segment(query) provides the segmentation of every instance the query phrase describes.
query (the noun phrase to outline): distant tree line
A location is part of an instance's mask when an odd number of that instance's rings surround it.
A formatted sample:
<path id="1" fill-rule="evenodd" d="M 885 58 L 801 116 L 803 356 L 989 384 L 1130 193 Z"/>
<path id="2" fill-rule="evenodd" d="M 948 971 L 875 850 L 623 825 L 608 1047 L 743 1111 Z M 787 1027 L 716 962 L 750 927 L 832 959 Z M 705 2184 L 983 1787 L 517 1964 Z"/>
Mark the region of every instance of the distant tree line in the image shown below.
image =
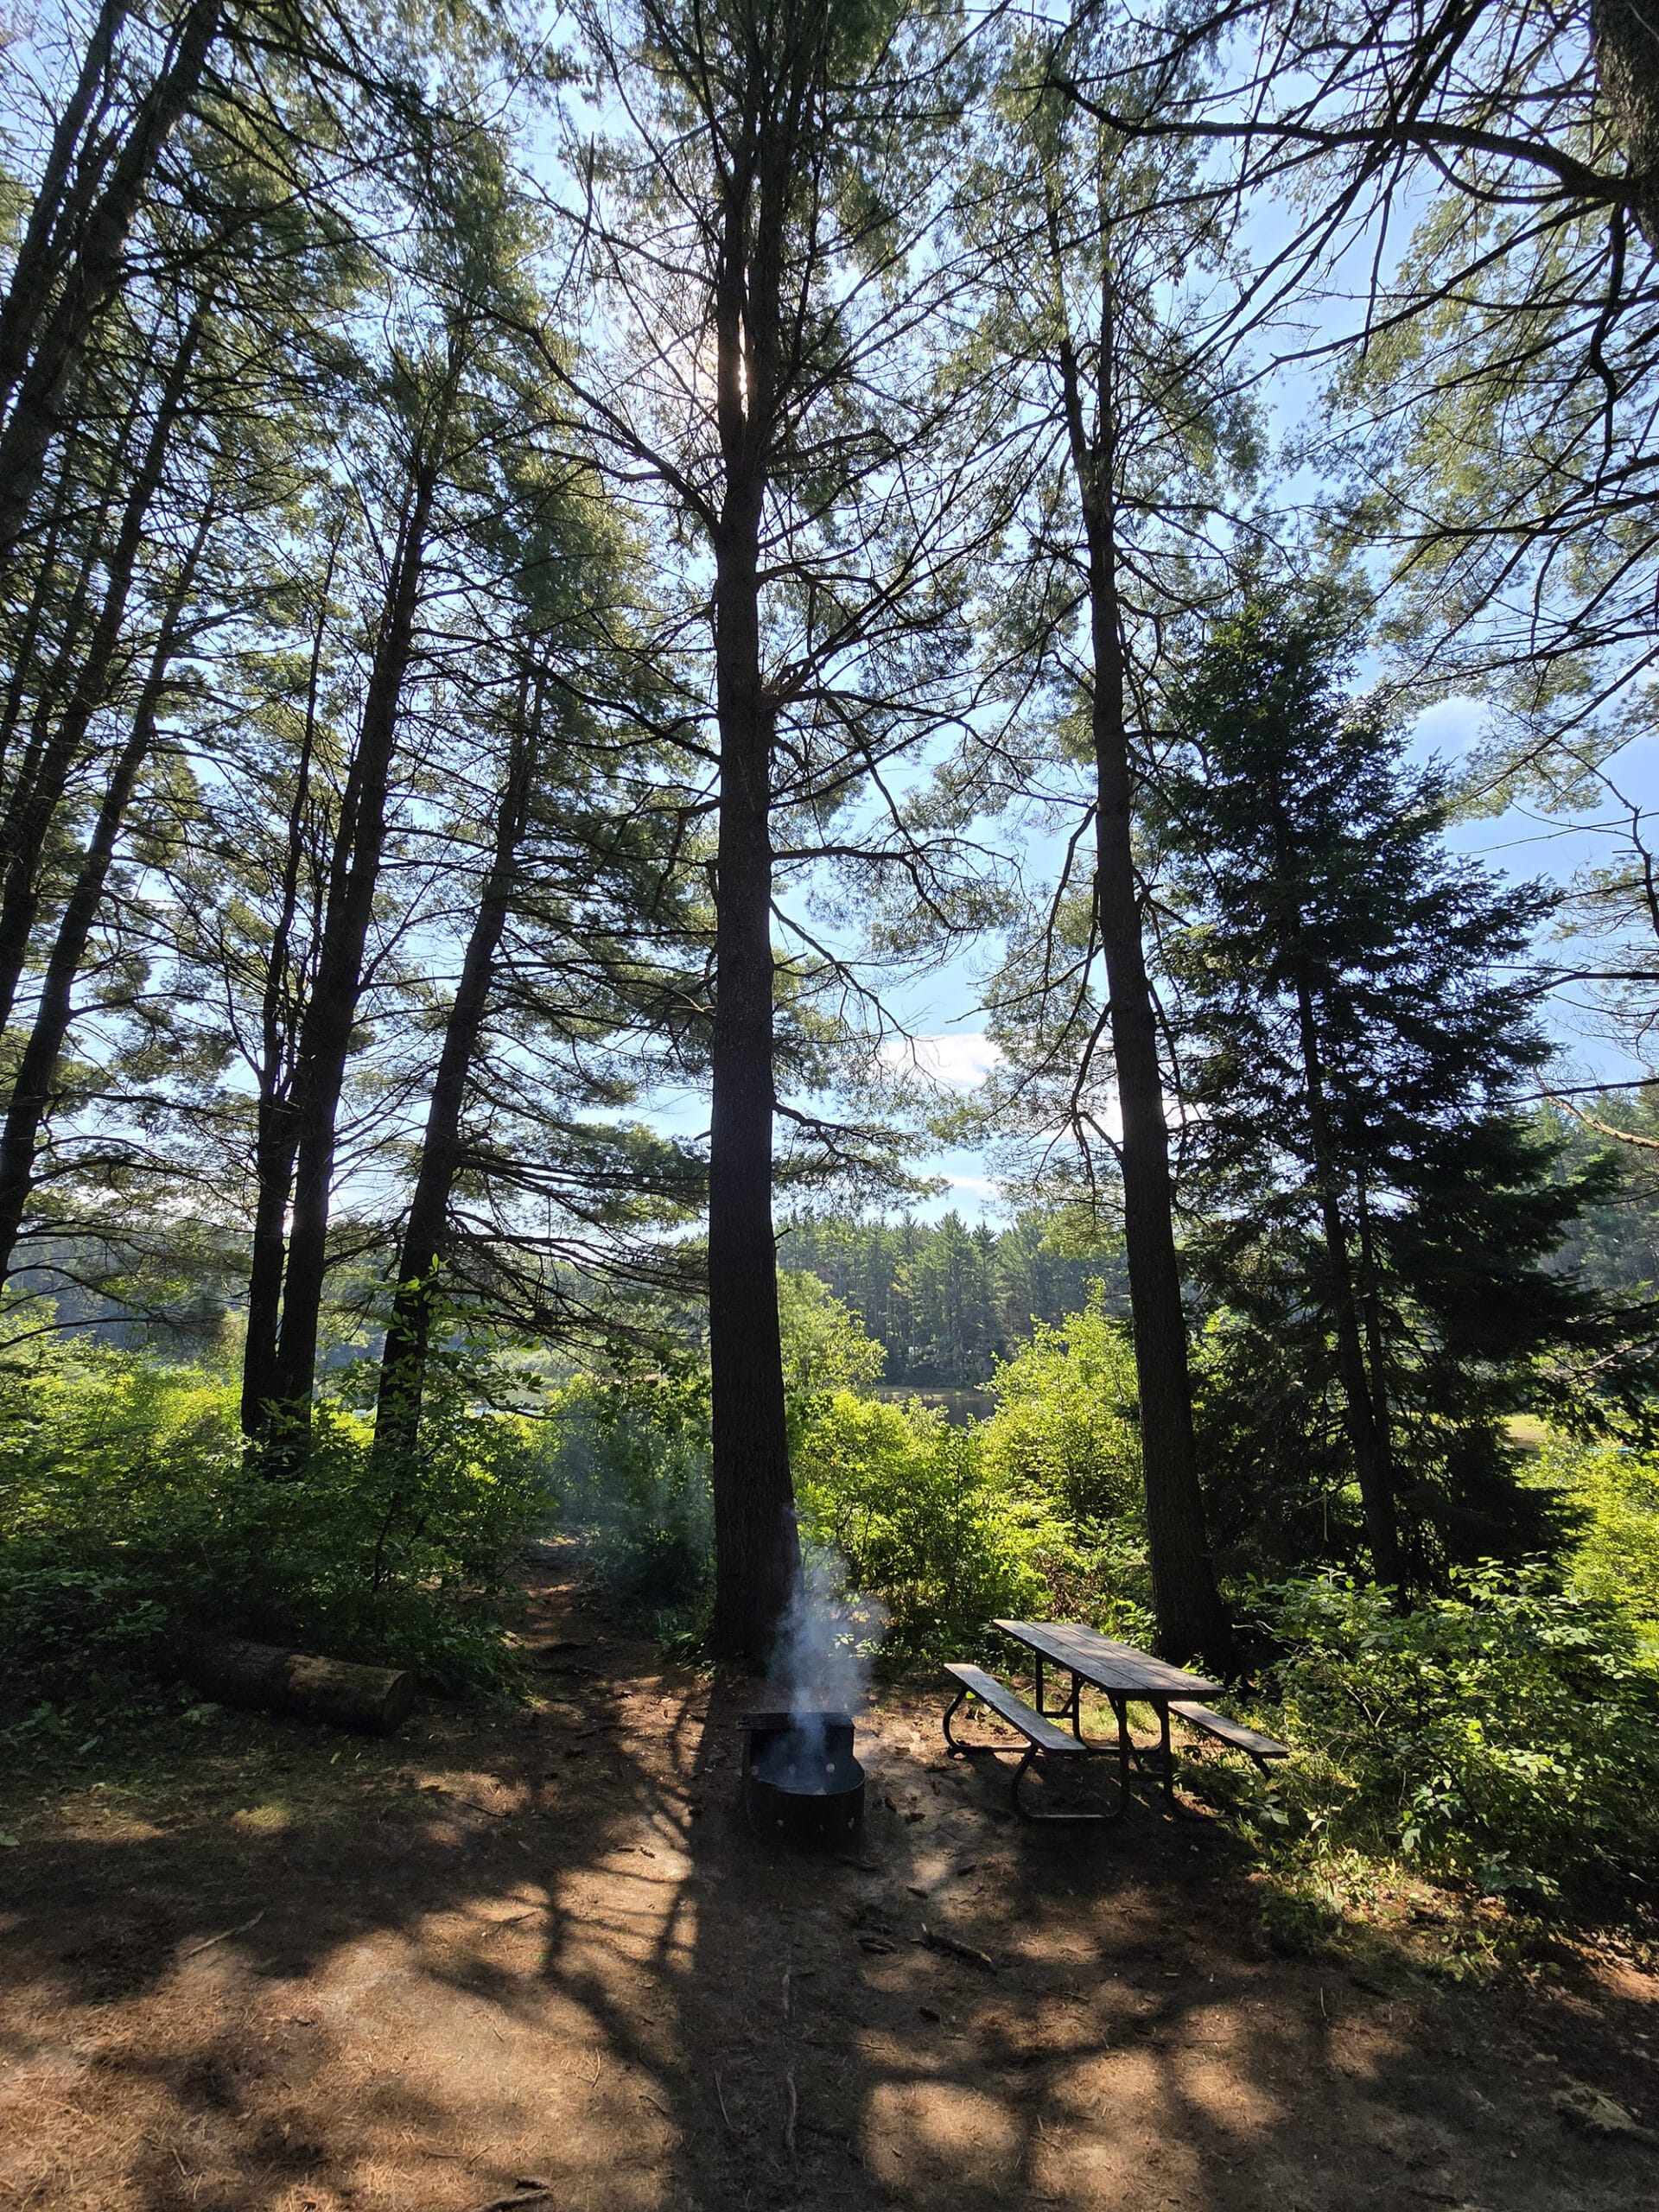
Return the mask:
<path id="1" fill-rule="evenodd" d="M 906 1217 L 893 1224 L 834 1217 L 797 1219 L 780 1231 L 779 1256 L 784 1267 L 812 1273 L 858 1314 L 867 1332 L 885 1349 L 884 1382 L 924 1388 L 984 1388 L 996 1363 L 1029 1338 L 1034 1321 L 1053 1325 L 1087 1305 L 1094 1283 L 1104 1283 L 1109 1312 L 1128 1313 L 1122 1249 L 1108 1243 L 1081 1255 L 1066 1250 L 1041 1217 L 1031 1214 L 1002 1229 L 982 1222 L 969 1229 L 954 1209 L 931 1224 Z"/>

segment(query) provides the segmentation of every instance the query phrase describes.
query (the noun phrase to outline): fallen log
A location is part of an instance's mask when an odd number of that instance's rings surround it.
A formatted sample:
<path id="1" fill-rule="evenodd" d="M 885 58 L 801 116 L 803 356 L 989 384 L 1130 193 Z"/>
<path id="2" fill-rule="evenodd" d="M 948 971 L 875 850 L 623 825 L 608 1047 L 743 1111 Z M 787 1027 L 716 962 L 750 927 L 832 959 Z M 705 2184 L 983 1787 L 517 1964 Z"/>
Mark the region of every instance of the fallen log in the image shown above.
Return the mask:
<path id="1" fill-rule="evenodd" d="M 186 1681 L 213 1700 L 233 1706 L 258 1707 L 358 1731 L 390 1734 L 408 1718 L 416 1687 L 410 1672 L 340 1661 L 229 1637 L 192 1637 L 178 1649 L 179 1670 Z"/>

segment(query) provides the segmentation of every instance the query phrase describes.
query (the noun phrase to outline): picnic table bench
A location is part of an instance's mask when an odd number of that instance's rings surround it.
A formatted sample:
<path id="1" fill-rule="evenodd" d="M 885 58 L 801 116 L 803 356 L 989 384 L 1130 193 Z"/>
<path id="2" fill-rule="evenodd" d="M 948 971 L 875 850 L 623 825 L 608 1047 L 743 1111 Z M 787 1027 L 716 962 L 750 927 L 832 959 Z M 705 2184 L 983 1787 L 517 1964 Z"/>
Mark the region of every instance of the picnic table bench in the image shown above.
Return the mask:
<path id="1" fill-rule="evenodd" d="M 995 1754 L 1002 1745 L 960 1742 L 952 1728 L 953 1718 L 969 1696 L 976 1699 L 1025 1738 L 1026 1747 L 1010 1785 L 1014 1808 L 1022 1819 L 1077 1823 L 1116 1821 L 1128 1809 L 1132 1760 L 1155 1766 L 1170 1809 L 1175 1809 L 1170 1716 L 1249 1756 L 1266 1773 L 1268 1762 L 1288 1756 L 1287 1746 L 1201 1702 L 1220 1691 L 1216 1683 L 1079 1624 L 997 1619 L 993 1625 L 1034 1655 L 1034 1704 L 978 1666 L 952 1662 L 944 1670 L 958 1687 L 943 1718 L 947 1745 L 957 1756 Z M 1025 1802 L 1020 1788 L 1033 1765 L 1044 1760 L 1082 1757 L 1116 1757 L 1119 1784 L 1116 1802 L 1107 1811 L 1036 1812 Z M 1116 1741 L 1103 1742 L 1084 1736 L 1080 1697 L 1085 1683 L 1104 1693 L 1116 1717 Z M 1150 1752 L 1135 1747 L 1128 1728 L 1128 1708 L 1131 1701 L 1150 1705 L 1160 1719 L 1160 1744 Z M 1069 1694 L 1058 1709 L 1047 1705 L 1044 1674 L 1052 1665 L 1070 1675 Z"/>

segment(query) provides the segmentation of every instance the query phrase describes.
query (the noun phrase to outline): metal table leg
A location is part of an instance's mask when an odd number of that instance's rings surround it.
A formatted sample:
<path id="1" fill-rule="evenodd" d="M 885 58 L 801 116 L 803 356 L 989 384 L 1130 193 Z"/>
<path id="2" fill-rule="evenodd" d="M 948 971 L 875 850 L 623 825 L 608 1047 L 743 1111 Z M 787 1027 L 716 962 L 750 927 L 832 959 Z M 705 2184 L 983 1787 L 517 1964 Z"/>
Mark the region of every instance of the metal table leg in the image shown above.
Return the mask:
<path id="1" fill-rule="evenodd" d="M 1016 1815 L 1023 1821 L 1031 1824 L 1097 1825 L 1112 1823 L 1122 1818 L 1128 1809 L 1131 1799 L 1127 1764 L 1120 1761 L 1118 1802 L 1109 1811 L 1048 1812 L 1033 1810 L 1026 1805 L 1020 1793 L 1022 1782 L 1040 1755 L 1035 1745 L 1028 1745 L 1015 1771 L 1011 1784 L 1011 1800 Z"/>

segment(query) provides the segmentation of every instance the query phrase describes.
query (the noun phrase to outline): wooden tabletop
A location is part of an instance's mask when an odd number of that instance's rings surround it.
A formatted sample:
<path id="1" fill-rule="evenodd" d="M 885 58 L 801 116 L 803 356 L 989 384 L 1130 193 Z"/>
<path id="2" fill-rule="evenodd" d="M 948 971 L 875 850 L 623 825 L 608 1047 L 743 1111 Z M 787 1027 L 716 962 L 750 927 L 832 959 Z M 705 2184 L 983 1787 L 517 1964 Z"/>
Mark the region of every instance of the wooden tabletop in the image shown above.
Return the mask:
<path id="1" fill-rule="evenodd" d="M 1104 1691 L 1161 1702 L 1171 1698 L 1194 1699 L 1220 1694 L 1221 1686 L 1193 1673 L 1172 1665 L 1126 1643 L 1102 1636 L 1081 1624 L 997 1619 L 994 1625 L 1036 1652 Z"/>

